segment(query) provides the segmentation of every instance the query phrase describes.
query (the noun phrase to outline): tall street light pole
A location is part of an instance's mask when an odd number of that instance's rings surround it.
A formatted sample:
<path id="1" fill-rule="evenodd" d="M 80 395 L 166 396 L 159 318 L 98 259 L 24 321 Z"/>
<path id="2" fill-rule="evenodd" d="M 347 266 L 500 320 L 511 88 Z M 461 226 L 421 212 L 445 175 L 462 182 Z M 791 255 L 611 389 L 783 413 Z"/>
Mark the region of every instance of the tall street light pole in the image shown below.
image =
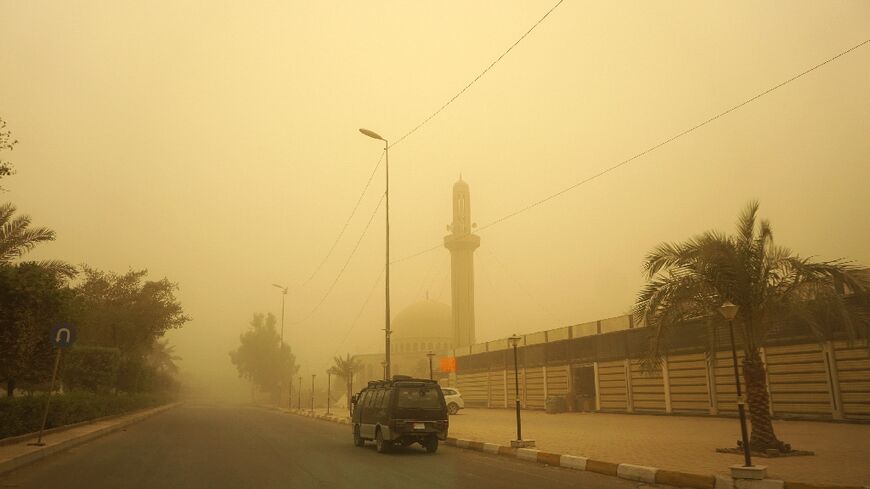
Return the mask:
<path id="1" fill-rule="evenodd" d="M 389 206 L 389 145 L 388 141 L 377 133 L 367 129 L 360 128 L 359 131 L 363 134 L 371 138 L 383 141 L 385 144 L 385 172 L 386 178 L 385 199 L 386 221 L 386 250 L 385 273 L 385 355 L 384 377 L 388 380 L 390 378 L 391 364 L 390 333 L 391 335 L 390 324 L 391 320 L 390 315 L 390 241 Z"/>
<path id="2" fill-rule="evenodd" d="M 745 400 L 742 394 L 741 385 L 738 367 L 738 363 L 733 325 L 733 321 L 737 314 L 739 307 L 728 300 L 720 306 L 719 310 L 722 315 L 729 323 L 729 327 L 732 356 L 737 398 L 737 404 L 741 428 L 742 444 L 744 455 L 745 463 L 744 467 L 752 467 L 751 453 L 747 431 L 747 427 L 745 411 Z"/>
<path id="3" fill-rule="evenodd" d="M 303 380 L 302 376 L 299 376 L 299 385 L 297 397 L 297 410 L 301 412 L 301 401 L 302 385 L 303 387 L 302 380 Z"/>
<path id="4" fill-rule="evenodd" d="M 288 292 L 288 286 L 283 286 L 273 283 L 272 285 L 282 291 L 282 298 L 281 321 L 281 344 L 283 347 L 284 341 L 284 334 L 285 302 L 286 296 Z M 288 408 L 292 408 L 292 377 L 293 373 L 291 364 L 291 372 L 289 373 L 290 379 L 288 382 Z"/>
<path id="5" fill-rule="evenodd" d="M 285 299 L 288 292 L 288 287 L 279 285 L 273 283 L 272 285 L 282 291 L 282 298 L 281 321 L 281 339 L 282 345 L 284 342 L 284 321 L 285 303 Z"/>

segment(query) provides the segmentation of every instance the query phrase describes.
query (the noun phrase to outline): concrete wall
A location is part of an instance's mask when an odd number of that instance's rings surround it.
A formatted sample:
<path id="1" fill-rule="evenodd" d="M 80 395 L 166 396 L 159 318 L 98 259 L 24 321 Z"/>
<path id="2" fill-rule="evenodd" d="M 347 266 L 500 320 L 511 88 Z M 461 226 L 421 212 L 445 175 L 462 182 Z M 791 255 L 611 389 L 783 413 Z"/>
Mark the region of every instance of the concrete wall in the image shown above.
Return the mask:
<path id="1" fill-rule="evenodd" d="M 650 372 L 642 367 L 645 328 L 633 328 L 627 316 L 526 335 L 518 350 L 521 406 L 526 409 L 544 409 L 549 396 L 572 395 L 571 377 L 572 367 L 593 365 L 595 372 L 596 395 L 595 408 L 600 411 L 617 412 L 729 415 L 737 414 L 731 349 L 716 352 L 712 361 L 708 361 L 698 335 L 689 331 L 669 350 L 658 370 Z M 795 329 L 794 336 L 764 347 L 762 353 L 767 369 L 772 414 L 776 417 L 794 417 L 818 419 L 870 419 L 870 358 L 866 339 L 850 342 L 843 340 L 817 342 Z M 456 383 L 469 407 L 512 408 L 515 398 L 513 358 L 504 339 L 457 352 Z M 738 364 L 742 363 L 742 354 L 738 353 Z"/>

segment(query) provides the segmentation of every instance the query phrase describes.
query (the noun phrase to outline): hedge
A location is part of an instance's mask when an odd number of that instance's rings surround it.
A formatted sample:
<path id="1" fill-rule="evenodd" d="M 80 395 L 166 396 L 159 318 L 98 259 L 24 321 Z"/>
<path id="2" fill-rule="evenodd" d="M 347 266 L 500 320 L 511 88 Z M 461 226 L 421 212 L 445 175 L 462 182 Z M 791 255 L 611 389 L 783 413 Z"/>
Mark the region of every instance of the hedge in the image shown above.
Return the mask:
<path id="1" fill-rule="evenodd" d="M 46 429 L 77 423 L 107 416 L 125 413 L 166 403 L 171 400 L 171 396 L 150 394 L 99 394 L 84 392 L 72 392 L 52 396 L 46 425 Z M 0 439 L 38 431 L 40 427 L 45 405 L 45 394 L 16 397 L 0 397 Z"/>

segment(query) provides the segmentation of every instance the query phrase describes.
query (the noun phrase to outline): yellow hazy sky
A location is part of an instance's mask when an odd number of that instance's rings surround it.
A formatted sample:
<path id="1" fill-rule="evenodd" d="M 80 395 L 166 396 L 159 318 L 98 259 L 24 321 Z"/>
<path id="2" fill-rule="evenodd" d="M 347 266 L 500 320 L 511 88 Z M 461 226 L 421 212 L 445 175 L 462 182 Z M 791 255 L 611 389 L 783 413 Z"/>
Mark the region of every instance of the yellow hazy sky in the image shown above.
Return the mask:
<path id="1" fill-rule="evenodd" d="M 3 180 L 3 198 L 59 234 L 32 254 L 118 271 L 141 267 L 179 283 L 181 301 L 195 320 L 171 336 L 190 374 L 214 380 L 234 377 L 227 355 L 255 311 L 280 313 L 280 293 L 271 283 L 288 283 L 287 336 L 305 373 L 323 373 L 333 354 L 381 351 L 384 296 L 376 284 L 383 265 L 383 212 L 379 211 L 349 265 L 322 307 L 303 322 L 335 278 L 363 230 L 384 189 L 382 166 L 333 256 L 307 286 L 300 287 L 329 250 L 383 149 L 356 130 L 363 126 L 395 140 L 431 114 L 508 47 L 556 2 L 548 1 L 381 2 L 89 1 L 0 1 L 0 113 L 21 144 L 3 156 L 15 163 L 19 174 Z M 482 226 L 598 172 L 795 75 L 870 36 L 870 2 L 767 1 L 723 2 L 586 2 L 566 0 L 535 31 L 447 109 L 391 151 L 392 256 L 400 258 L 440 243 L 450 219 L 450 189 L 460 174 L 471 186 L 473 219 Z M 750 199 L 758 198 L 780 244 L 821 259 L 848 258 L 870 266 L 870 197 L 870 44 L 679 140 L 545 204 L 483 231 L 476 257 L 477 337 L 486 340 L 624 314 L 642 283 L 640 260 L 657 242 L 681 240 L 710 228 L 732 231 L 737 214 Z M 427 296 L 449 304 L 449 255 L 443 248 L 394 265 L 392 279 L 394 312 Z"/>

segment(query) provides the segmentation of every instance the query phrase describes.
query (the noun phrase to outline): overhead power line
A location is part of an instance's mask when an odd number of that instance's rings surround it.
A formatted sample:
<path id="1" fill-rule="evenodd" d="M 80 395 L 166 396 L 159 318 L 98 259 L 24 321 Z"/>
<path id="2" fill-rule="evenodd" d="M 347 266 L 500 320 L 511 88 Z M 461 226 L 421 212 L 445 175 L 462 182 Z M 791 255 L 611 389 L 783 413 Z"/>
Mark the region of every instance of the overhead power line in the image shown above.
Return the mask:
<path id="1" fill-rule="evenodd" d="M 483 231 L 537 207 L 560 196 L 599 178 L 695 131 L 783 87 L 828 64 L 870 43 L 870 38 L 842 51 L 831 57 L 733 106 L 666 139 L 582 180 L 498 218 L 478 228 L 478 231 Z M 441 248 L 440 242 L 439 244 L 397 259 L 390 263 L 395 263 L 411 259 Z"/>
<path id="2" fill-rule="evenodd" d="M 481 72 L 466 85 L 441 106 L 412 129 L 400 137 L 389 146 L 394 147 L 421 128 L 445 109 L 465 92 L 480 79 L 509 53 L 521 42 L 540 24 L 560 5 L 562 4 L 564 0 L 558 0 L 549 10 L 510 46 L 493 61 Z"/>
<path id="3" fill-rule="evenodd" d="M 383 160 L 385 152 L 383 150 L 380 156 L 361 192 L 350 214 L 346 220 L 341 230 L 330 247 L 328 252 L 312 273 L 310 275 L 299 287 L 305 287 L 314 278 L 331 256 L 337 245 L 343 236 L 347 229 L 369 187 L 374 176 Z"/>
<path id="4" fill-rule="evenodd" d="M 382 194 L 365 227 L 347 259 L 337 275 L 325 293 L 315 307 L 303 318 L 297 321 L 290 323 L 292 325 L 299 324 L 306 321 L 313 316 L 316 312 L 327 299 L 337 283 L 340 279 L 357 250 L 362 240 L 365 236 L 377 212 L 384 200 L 385 194 Z"/>
<path id="5" fill-rule="evenodd" d="M 339 346 L 343 345 L 355 327 L 366 308 L 372 297 L 374 292 L 384 276 L 385 268 L 382 268 L 379 274 L 373 284 L 364 302 L 360 308 L 357 314 L 351 323 L 342 340 L 338 345 Z"/>

